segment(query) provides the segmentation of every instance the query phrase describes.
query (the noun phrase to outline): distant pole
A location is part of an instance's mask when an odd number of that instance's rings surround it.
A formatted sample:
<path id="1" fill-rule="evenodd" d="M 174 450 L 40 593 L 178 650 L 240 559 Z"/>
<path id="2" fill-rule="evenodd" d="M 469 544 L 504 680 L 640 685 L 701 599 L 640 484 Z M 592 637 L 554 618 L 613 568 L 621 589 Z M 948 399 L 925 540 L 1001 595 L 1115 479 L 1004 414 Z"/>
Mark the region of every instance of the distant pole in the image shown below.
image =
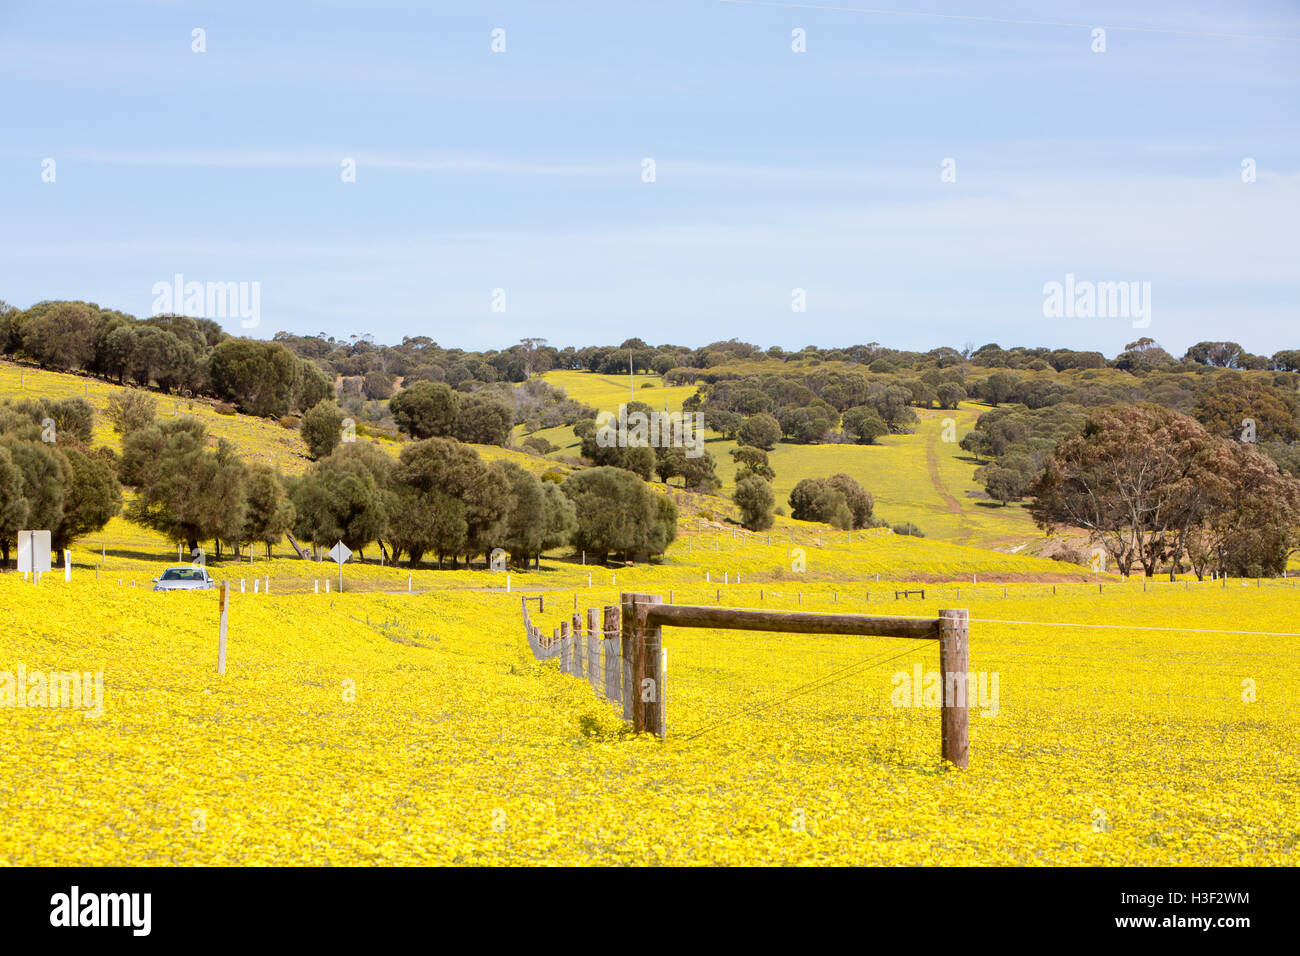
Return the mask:
<path id="1" fill-rule="evenodd" d="M 229 586 L 228 582 L 223 582 L 220 597 L 218 664 L 218 673 L 224 676 L 225 670 L 227 635 L 228 609 L 229 604 L 228 597 Z"/>
<path id="2" fill-rule="evenodd" d="M 71 554 L 70 550 L 64 549 L 64 560 L 65 582 L 70 582 L 71 578 Z"/>

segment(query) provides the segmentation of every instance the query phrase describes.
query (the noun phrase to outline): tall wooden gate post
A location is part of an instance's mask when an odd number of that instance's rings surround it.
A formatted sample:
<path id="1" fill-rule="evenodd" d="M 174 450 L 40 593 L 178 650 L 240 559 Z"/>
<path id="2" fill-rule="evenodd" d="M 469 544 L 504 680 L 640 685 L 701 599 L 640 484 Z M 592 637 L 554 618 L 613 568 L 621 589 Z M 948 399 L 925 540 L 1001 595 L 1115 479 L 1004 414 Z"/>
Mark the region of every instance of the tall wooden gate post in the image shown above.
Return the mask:
<path id="1" fill-rule="evenodd" d="M 968 730 L 969 692 L 968 681 L 969 651 L 968 647 L 969 615 L 968 610 L 939 610 L 940 657 L 940 672 L 943 683 L 942 731 L 942 758 L 958 768 L 968 767 Z"/>
<path id="2" fill-rule="evenodd" d="M 661 736 L 659 697 L 662 686 L 662 631 L 659 625 L 650 623 L 645 619 L 649 606 L 661 604 L 660 596 L 642 593 L 626 592 L 621 595 L 622 603 L 623 644 L 625 655 L 624 673 L 626 677 L 624 685 L 625 717 L 629 717 L 634 732 L 649 732 Z"/>

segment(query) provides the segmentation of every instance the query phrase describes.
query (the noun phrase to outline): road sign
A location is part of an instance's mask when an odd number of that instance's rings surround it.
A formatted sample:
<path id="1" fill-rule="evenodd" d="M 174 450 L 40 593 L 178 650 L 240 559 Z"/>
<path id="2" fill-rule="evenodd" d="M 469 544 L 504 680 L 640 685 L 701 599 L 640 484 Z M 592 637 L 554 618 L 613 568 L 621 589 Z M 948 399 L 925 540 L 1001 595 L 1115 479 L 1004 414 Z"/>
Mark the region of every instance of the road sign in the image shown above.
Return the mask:
<path id="1" fill-rule="evenodd" d="M 327 555 L 339 563 L 339 589 L 341 593 L 343 589 L 343 577 L 342 572 L 343 564 L 351 557 L 353 552 L 340 540 L 336 544 Z"/>
<path id="2" fill-rule="evenodd" d="M 49 572 L 51 567 L 51 533 L 47 530 L 40 531 L 18 531 L 18 568 L 20 572 L 40 573 Z"/>

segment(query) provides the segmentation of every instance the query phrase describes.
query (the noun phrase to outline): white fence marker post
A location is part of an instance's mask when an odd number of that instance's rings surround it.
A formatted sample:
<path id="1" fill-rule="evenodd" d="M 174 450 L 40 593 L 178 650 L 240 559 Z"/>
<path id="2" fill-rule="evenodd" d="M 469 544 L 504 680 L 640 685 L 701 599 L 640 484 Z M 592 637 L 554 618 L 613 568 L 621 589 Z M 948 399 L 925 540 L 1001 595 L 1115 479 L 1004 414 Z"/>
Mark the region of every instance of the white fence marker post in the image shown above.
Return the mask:
<path id="1" fill-rule="evenodd" d="M 64 549 L 64 562 L 65 582 L 70 582 L 71 578 L 71 554 L 70 550 Z"/>
<path id="2" fill-rule="evenodd" d="M 245 593 L 246 589 L 246 583 L 244 578 L 241 578 L 240 583 L 240 593 Z"/>
<path id="3" fill-rule="evenodd" d="M 254 594 L 259 594 L 259 589 L 260 581 L 255 578 L 254 581 Z"/>

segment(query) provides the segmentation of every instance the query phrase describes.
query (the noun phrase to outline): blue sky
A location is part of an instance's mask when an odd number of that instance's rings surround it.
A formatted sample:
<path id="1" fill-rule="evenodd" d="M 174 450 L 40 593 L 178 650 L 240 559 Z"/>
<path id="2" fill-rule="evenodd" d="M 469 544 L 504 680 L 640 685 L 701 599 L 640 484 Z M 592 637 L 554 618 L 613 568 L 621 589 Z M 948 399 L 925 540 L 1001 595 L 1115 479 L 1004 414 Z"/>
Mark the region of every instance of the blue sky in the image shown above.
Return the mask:
<path id="1" fill-rule="evenodd" d="M 632 336 L 693 346 L 731 337 L 790 348 L 876 342 L 909 349 L 991 342 L 1115 351 L 1145 333 L 1178 354 L 1196 340 L 1231 338 L 1263 354 L 1300 344 L 1300 8 L 1298 3 L 1034 4 L 989 0 L 889 5 L 928 16 L 860 12 L 870 4 L 799 5 L 686 0 L 522 3 L 0 2 L 0 298 L 23 308 L 42 298 L 81 298 L 147 316 L 157 281 L 260 282 L 261 325 L 246 333 L 370 333 L 382 342 L 426 334 L 445 346 L 488 349 L 540 334 L 556 345 L 615 343 Z M 1043 286 L 1070 273 L 1079 280 L 1151 282 L 1151 325 L 1138 331 L 1127 318 L 1044 318 Z M 1093 53 L 1092 28 L 1106 28 L 1106 52 Z M 343 159 L 356 159 L 356 183 L 342 182 Z M 806 312 L 791 311 L 794 288 L 806 290 Z M 205 30 L 206 53 L 192 52 L 193 29 Z M 793 30 L 806 31 L 806 53 L 792 52 Z M 505 290 L 505 312 L 491 311 L 493 289 Z M 1241 162 L 1255 160 L 1256 181 L 1243 183 Z M 505 29 L 505 53 L 491 51 L 495 28 Z M 655 160 L 655 182 L 642 182 L 643 159 Z M 941 181 L 942 162 L 955 160 L 956 181 Z M 55 182 L 42 182 L 44 159 L 55 160 Z"/>

